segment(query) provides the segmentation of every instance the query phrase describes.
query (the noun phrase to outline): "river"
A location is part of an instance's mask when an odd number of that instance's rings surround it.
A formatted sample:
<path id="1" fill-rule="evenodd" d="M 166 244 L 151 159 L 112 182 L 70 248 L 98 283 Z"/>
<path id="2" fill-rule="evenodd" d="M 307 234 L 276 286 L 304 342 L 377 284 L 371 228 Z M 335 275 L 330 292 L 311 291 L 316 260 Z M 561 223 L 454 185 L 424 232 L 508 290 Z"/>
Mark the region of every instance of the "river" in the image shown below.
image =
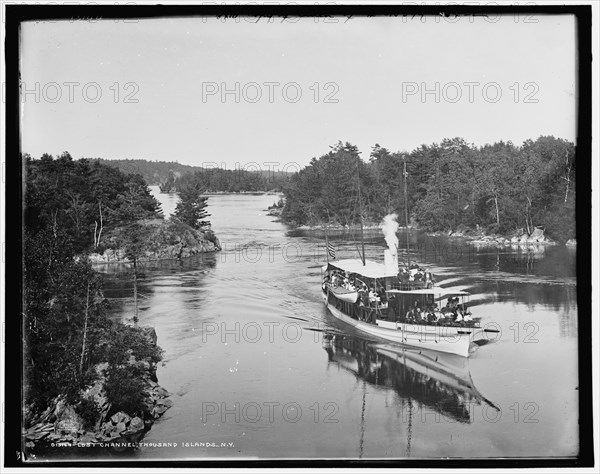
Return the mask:
<path id="1" fill-rule="evenodd" d="M 367 340 L 343 327 L 328 315 L 321 300 L 319 276 L 325 257 L 322 235 L 292 230 L 266 214 L 266 208 L 278 199 L 272 195 L 218 195 L 208 198 L 211 223 L 224 251 L 183 261 L 148 264 L 142 270 L 140 324 L 154 326 L 165 357 L 157 371 L 159 383 L 172 393 L 173 405 L 145 436 L 146 444 L 131 454 L 139 461 L 242 458 L 392 459 L 396 458 L 577 456 L 578 450 L 578 366 L 575 250 L 562 246 L 534 249 L 477 249 L 468 243 L 411 232 L 411 254 L 434 273 L 440 285 L 470 291 L 472 313 L 502 330 L 494 342 L 481 347 L 467 359 L 416 352 Z M 106 269 L 106 294 L 112 303 L 113 316 L 127 321 L 133 311 L 132 283 L 123 265 Z M 353 236 L 341 233 L 331 236 L 339 258 L 357 258 Z M 381 260 L 385 244 L 380 230 L 366 233 L 366 257 Z M 175 196 L 157 194 L 167 215 L 175 208 Z M 400 234 L 401 253 L 406 251 L 405 234 Z"/>

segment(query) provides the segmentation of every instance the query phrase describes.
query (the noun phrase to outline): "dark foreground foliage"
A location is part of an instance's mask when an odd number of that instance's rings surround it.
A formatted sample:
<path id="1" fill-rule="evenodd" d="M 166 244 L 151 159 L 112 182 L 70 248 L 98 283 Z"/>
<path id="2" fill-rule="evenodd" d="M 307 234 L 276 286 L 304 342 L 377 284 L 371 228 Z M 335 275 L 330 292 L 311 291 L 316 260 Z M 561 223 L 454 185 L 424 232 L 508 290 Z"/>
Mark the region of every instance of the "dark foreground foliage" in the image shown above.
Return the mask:
<path id="1" fill-rule="evenodd" d="M 24 282 L 24 299 L 23 318 L 25 370 L 25 402 L 30 414 L 42 412 L 57 397 L 64 397 L 67 403 L 73 406 L 85 422 L 90 423 L 96 418 L 98 408 L 93 402 L 82 397 L 82 391 L 100 377 L 97 366 L 106 365 L 106 389 L 109 400 L 115 408 L 126 407 L 136 413 L 144 410 L 139 391 L 141 376 L 161 359 L 161 351 L 142 328 L 134 328 L 108 318 L 108 303 L 103 294 L 101 276 L 92 269 L 86 253 L 103 245 L 103 237 L 112 229 L 134 227 L 139 220 L 160 216 L 160 208 L 140 176 L 125 174 L 115 169 L 85 160 L 73 161 L 67 152 L 55 160 L 47 154 L 37 161 L 24 156 L 27 174 L 25 204 L 26 208 L 23 256 Z M 125 230 L 129 253 L 135 256 L 141 243 Z"/>

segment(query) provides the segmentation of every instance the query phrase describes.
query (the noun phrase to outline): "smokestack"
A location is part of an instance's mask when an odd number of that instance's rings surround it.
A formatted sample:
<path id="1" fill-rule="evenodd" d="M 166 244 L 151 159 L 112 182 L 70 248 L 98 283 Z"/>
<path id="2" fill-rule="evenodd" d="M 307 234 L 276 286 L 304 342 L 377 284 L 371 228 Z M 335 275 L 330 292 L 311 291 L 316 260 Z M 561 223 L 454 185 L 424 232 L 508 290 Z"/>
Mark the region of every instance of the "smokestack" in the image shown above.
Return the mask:
<path id="1" fill-rule="evenodd" d="M 384 260 L 385 270 L 387 274 L 398 274 L 398 262 L 397 255 L 393 255 L 389 249 L 384 250 Z"/>
<path id="2" fill-rule="evenodd" d="M 397 218 L 396 212 L 385 216 L 381 225 L 381 228 L 385 238 L 388 248 L 384 253 L 384 260 L 386 268 L 386 272 L 393 273 L 398 273 L 398 239 L 396 233 L 399 226 L 396 220 Z"/>

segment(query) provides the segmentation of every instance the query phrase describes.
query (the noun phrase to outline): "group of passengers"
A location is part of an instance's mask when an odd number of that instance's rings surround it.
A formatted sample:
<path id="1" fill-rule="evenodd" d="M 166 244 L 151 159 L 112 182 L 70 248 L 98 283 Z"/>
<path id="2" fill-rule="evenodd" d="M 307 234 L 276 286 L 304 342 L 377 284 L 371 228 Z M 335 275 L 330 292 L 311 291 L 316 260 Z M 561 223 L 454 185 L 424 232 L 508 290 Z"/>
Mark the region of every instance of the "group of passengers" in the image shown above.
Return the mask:
<path id="1" fill-rule="evenodd" d="M 330 285 L 331 287 L 336 288 L 340 287 L 346 289 L 350 291 L 357 291 L 356 282 L 355 278 L 350 278 L 348 272 L 344 273 L 339 271 L 334 271 L 331 275 L 327 274 L 325 276 L 323 287 L 325 290 L 326 285 Z"/>
<path id="2" fill-rule="evenodd" d="M 469 322 L 473 321 L 472 314 L 464 304 L 459 304 L 459 297 L 454 298 L 450 297 L 444 307 L 440 309 L 435 303 L 428 304 L 423 310 L 417 301 L 414 305 L 405 315 L 407 322 L 419 324 L 427 323 L 442 324 Z"/>
<path id="3" fill-rule="evenodd" d="M 373 286 L 369 287 L 363 282 L 359 292 L 359 301 L 362 306 L 378 306 L 383 305 L 387 303 L 387 296 L 385 290 L 382 286 L 375 287 Z"/>
<path id="4" fill-rule="evenodd" d="M 427 288 L 431 288 L 434 284 L 434 280 L 433 276 L 431 272 L 427 272 L 421 267 L 417 263 L 412 263 L 408 268 L 407 266 L 399 268 L 398 278 L 399 282 L 404 285 L 411 284 L 416 284 Z"/>

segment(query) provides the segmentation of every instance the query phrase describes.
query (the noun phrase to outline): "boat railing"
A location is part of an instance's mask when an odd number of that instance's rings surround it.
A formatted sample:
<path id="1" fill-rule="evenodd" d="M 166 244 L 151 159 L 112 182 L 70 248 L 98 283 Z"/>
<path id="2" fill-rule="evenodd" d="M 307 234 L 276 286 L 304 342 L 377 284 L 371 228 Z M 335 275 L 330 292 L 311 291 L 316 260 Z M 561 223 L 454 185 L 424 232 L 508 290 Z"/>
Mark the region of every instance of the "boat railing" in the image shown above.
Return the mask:
<path id="1" fill-rule="evenodd" d="M 457 328 L 476 329 L 481 328 L 480 317 L 470 321 L 454 321 L 447 318 L 442 320 L 432 321 L 422 319 L 420 320 L 412 319 L 408 319 L 404 316 L 393 321 L 397 323 L 422 326 L 447 327 Z"/>
<path id="2" fill-rule="evenodd" d="M 420 289 L 433 288 L 433 282 L 429 281 L 430 282 L 422 281 L 416 281 L 402 282 L 398 281 L 391 283 L 390 289 L 394 290 L 405 291 L 410 291 Z"/>
<path id="3" fill-rule="evenodd" d="M 359 306 L 365 308 L 376 310 L 383 310 L 388 308 L 388 304 L 387 302 L 383 302 L 371 301 L 366 305 L 361 301 L 359 299 Z"/>

